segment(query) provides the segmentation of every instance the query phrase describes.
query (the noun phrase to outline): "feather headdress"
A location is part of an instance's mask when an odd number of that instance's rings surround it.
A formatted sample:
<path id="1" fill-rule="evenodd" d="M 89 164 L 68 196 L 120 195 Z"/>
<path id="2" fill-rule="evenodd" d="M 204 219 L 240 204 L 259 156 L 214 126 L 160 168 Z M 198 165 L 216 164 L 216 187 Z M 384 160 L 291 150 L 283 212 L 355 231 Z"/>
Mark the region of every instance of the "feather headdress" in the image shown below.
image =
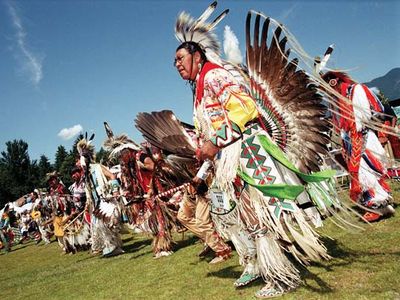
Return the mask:
<path id="1" fill-rule="evenodd" d="M 220 44 L 214 30 L 220 21 L 226 16 L 229 11 L 228 8 L 224 11 L 210 23 L 206 20 L 212 15 L 218 3 L 215 1 L 208 7 L 198 19 L 193 19 L 187 12 L 183 12 L 178 16 L 175 27 L 175 36 L 181 43 L 190 42 L 198 44 L 205 54 L 208 60 L 215 63 L 219 63 L 220 48 Z"/>
<path id="2" fill-rule="evenodd" d="M 93 162 L 95 162 L 95 152 L 94 147 L 91 143 L 94 137 L 93 133 L 89 140 L 87 137 L 87 133 L 85 133 L 85 137 L 80 140 L 77 144 L 76 147 L 78 152 L 80 156 L 80 164 L 83 168 L 87 167 Z"/>
<path id="3" fill-rule="evenodd" d="M 334 45 L 333 44 L 329 46 L 325 52 L 324 57 L 323 55 L 322 60 L 319 56 L 315 57 L 314 62 L 315 73 L 318 74 L 322 74 L 325 70 L 327 64 L 334 49 Z"/>
<path id="4" fill-rule="evenodd" d="M 61 175 L 56 171 L 54 171 L 52 172 L 46 173 L 46 181 L 47 183 L 50 179 L 54 178 L 57 178 Z"/>
<path id="5" fill-rule="evenodd" d="M 76 147 L 78 152 L 81 157 L 81 164 L 84 165 L 86 164 L 84 163 L 82 157 L 83 157 L 90 161 L 90 162 L 94 162 L 95 160 L 95 151 L 94 147 L 91 143 L 93 140 L 95 135 L 93 133 L 92 135 L 88 140 L 87 136 L 87 132 L 85 135 L 85 138 L 83 138 L 78 142 Z"/>
<path id="6" fill-rule="evenodd" d="M 128 135 L 123 134 L 116 136 L 115 137 L 110 127 L 107 122 L 104 122 L 105 129 L 108 137 L 104 142 L 103 144 L 106 150 L 111 152 L 110 153 L 109 157 L 111 158 L 118 157 L 123 150 L 126 149 L 130 149 L 136 151 L 142 150 L 141 149 L 141 147 L 127 136 Z"/>
<path id="7" fill-rule="evenodd" d="M 136 127 L 142 134 L 145 139 L 152 145 L 160 149 L 167 155 L 161 164 L 159 160 L 156 169 L 160 173 L 156 174 L 165 181 L 170 180 L 170 186 L 172 181 L 176 183 L 171 185 L 179 185 L 189 181 L 193 178 L 196 173 L 197 169 L 195 156 L 196 144 L 193 140 L 194 128 L 190 125 L 178 120 L 172 111 L 166 110 L 162 110 L 164 111 L 147 113 L 143 112 L 138 114 L 135 119 Z"/>

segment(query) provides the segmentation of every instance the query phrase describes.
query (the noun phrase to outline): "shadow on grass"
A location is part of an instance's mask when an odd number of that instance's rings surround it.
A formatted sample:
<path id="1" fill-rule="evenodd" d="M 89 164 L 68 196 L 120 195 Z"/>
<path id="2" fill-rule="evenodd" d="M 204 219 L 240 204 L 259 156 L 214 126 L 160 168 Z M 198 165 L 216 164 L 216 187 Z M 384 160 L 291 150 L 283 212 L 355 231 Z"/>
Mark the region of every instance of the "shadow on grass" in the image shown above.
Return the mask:
<path id="1" fill-rule="evenodd" d="M 122 247 L 123 250 L 127 253 L 133 253 L 138 251 L 142 249 L 147 246 L 151 245 L 152 241 L 151 239 L 143 239 L 145 240 L 141 240 L 131 243 L 133 244 L 124 244 Z M 127 240 L 132 240 L 133 238 L 129 239 Z M 123 241 L 126 242 L 126 239 Z"/>
<path id="2" fill-rule="evenodd" d="M 344 263 L 339 264 L 341 265 L 345 265 L 350 264 L 356 260 L 359 256 L 359 251 L 355 251 L 350 249 L 346 247 L 342 244 L 337 241 L 337 240 L 326 237 L 321 237 L 320 239 L 322 243 L 328 250 L 328 254 L 334 259 L 340 259 L 344 261 Z"/>
<path id="3" fill-rule="evenodd" d="M 322 263 L 316 262 L 311 263 L 312 266 L 323 268 L 328 272 L 334 271 L 335 267 L 351 265 L 354 262 L 359 258 L 359 253 L 344 247 L 335 240 L 327 238 L 321 238 L 323 243 L 328 249 L 329 253 L 333 258 L 333 260 Z M 300 287 L 315 293 L 321 294 L 321 295 L 333 293 L 334 289 L 320 277 L 298 262 L 292 256 L 288 257 L 299 271 L 300 272 L 300 276 L 303 282 Z M 206 276 L 214 276 L 224 278 L 230 278 L 235 279 L 240 277 L 241 272 L 234 270 L 235 266 L 230 266 L 215 272 L 209 272 Z M 260 278 L 245 287 L 258 286 L 263 286 L 264 283 Z M 335 261 L 335 259 L 339 259 L 341 261 Z"/>
<path id="4" fill-rule="evenodd" d="M 336 241 L 328 238 L 321 238 L 323 243 L 327 248 L 333 259 L 334 260 L 321 263 L 317 262 L 314 262 L 310 265 L 317 267 L 323 268 L 328 272 L 334 271 L 335 267 L 348 266 L 360 259 L 363 253 L 353 251 L 345 247 Z M 293 257 L 289 257 L 298 270 L 303 281 L 302 287 L 310 291 L 321 294 L 327 294 L 335 292 L 323 279 L 296 261 Z M 207 277 L 231 278 L 233 281 L 241 276 L 241 272 L 236 270 L 237 266 L 230 266 L 219 270 L 207 273 Z M 246 287 L 255 286 L 261 286 L 264 284 L 262 280 L 257 280 Z"/>
<path id="5" fill-rule="evenodd" d="M 304 267 L 302 267 L 300 271 L 303 282 L 302 287 L 303 287 L 308 290 L 314 292 L 321 294 L 326 294 L 334 292 L 334 290 L 323 280 L 321 278 Z M 317 286 L 312 285 L 313 281 Z"/>
<path id="6" fill-rule="evenodd" d="M 302 281 L 301 287 L 309 291 L 314 292 L 320 294 L 329 294 L 335 291 L 321 278 L 317 275 L 311 271 L 305 266 L 301 265 L 298 261 L 294 261 L 294 257 L 289 257 L 297 269 L 300 273 L 300 277 Z M 310 265 L 324 268 L 328 271 L 333 271 L 332 266 L 321 264 L 323 263 L 314 262 Z M 348 264 L 347 262 L 343 264 Z"/>
<path id="7" fill-rule="evenodd" d="M 323 262 L 315 262 L 311 263 L 311 266 L 324 269 L 328 272 L 335 272 L 337 267 L 351 268 L 353 263 L 362 263 L 370 261 L 375 256 L 391 255 L 400 256 L 400 252 L 398 251 L 388 253 L 384 251 L 355 251 L 346 247 L 337 241 L 329 238 L 323 237 L 321 239 L 323 243 L 327 248 L 329 253 L 332 257 L 332 260 Z M 295 261 L 293 257 L 289 257 L 299 271 L 303 282 L 301 287 L 311 292 L 323 295 L 334 293 L 336 291 L 329 284 L 319 276 L 296 261 Z M 234 270 L 235 266 L 229 266 L 229 267 L 213 272 L 209 272 L 206 276 L 211 277 L 230 278 L 234 279 L 240 277 L 240 272 Z M 261 280 L 257 280 L 248 286 L 257 286 L 263 284 Z"/>
<path id="8" fill-rule="evenodd" d="M 154 252 L 151 251 L 147 251 L 136 255 L 134 255 L 128 259 L 132 260 L 138 258 L 142 256 L 145 256 L 150 254 Z"/>
<path id="9" fill-rule="evenodd" d="M 174 252 L 178 252 L 180 249 L 196 244 L 199 239 L 195 236 L 189 236 L 188 238 L 182 239 L 176 242 L 176 244 L 174 248 Z"/>
<path id="10" fill-rule="evenodd" d="M 228 267 L 218 270 L 219 271 L 208 272 L 206 276 L 209 277 L 228 278 L 235 280 L 240 277 L 241 273 L 240 271 L 233 270 L 238 267 L 236 266 L 228 266 Z"/>
<path id="11" fill-rule="evenodd" d="M 95 255 L 91 255 L 90 252 L 88 252 L 86 257 L 85 257 L 81 259 L 76 260 L 76 263 L 78 263 L 89 260 L 95 259 L 99 259 L 101 258 L 101 254 Z"/>
<path id="12" fill-rule="evenodd" d="M 373 250 L 367 251 L 361 251 L 359 250 L 355 251 L 348 248 L 334 240 L 324 237 L 321 240 L 328 250 L 329 255 L 331 255 L 333 259 L 339 259 L 344 262 L 338 263 L 334 262 L 330 263 L 328 262 L 330 266 L 337 266 L 348 265 L 358 261 L 359 262 L 369 261 L 371 257 L 385 255 L 393 255 L 400 256 L 400 252 L 398 251 L 393 252 L 383 251 L 377 251 Z M 326 269 L 330 272 L 332 270 Z M 318 263 L 315 264 L 318 265 Z"/>
<path id="13" fill-rule="evenodd" d="M 133 240 L 135 238 L 132 236 L 124 238 L 123 237 L 122 241 L 124 244 Z"/>
<path id="14" fill-rule="evenodd" d="M 31 245 L 29 244 L 18 244 L 20 245 L 11 246 L 11 252 L 14 252 L 20 250 L 29 246 Z"/>

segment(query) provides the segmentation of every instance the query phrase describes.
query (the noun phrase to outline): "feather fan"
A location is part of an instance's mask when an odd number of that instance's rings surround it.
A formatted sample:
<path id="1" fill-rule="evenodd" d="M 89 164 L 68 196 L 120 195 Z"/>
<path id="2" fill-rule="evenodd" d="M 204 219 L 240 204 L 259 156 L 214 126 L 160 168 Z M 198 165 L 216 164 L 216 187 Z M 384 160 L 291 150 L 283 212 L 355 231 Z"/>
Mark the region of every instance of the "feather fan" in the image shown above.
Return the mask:
<path id="1" fill-rule="evenodd" d="M 250 79 L 250 86 L 253 96 L 256 100 L 267 128 L 277 143 L 287 154 L 289 159 L 303 172 L 318 171 L 320 157 L 328 152 L 325 145 L 330 141 L 327 133 L 329 129 L 329 124 L 324 118 L 326 107 L 322 104 L 323 100 L 316 87 L 305 72 L 298 68 L 298 59 L 289 60 L 290 49 L 287 49 L 287 38 L 282 35 L 282 30 L 279 25 L 272 33 L 270 18 L 265 18 L 261 25 L 261 15 L 250 11 L 246 21 L 246 32 L 247 66 Z M 256 14 L 253 33 L 251 20 L 252 14 Z M 269 34 L 273 35 L 268 39 Z"/>
<path id="2" fill-rule="evenodd" d="M 138 114 L 135 120 L 137 129 L 141 132 L 145 139 L 153 145 L 169 153 L 175 154 L 180 156 L 192 158 L 195 154 L 196 145 L 192 140 L 184 126 L 175 116 L 172 111 L 166 110 L 162 110 L 164 111 L 148 113 L 143 112 Z"/>

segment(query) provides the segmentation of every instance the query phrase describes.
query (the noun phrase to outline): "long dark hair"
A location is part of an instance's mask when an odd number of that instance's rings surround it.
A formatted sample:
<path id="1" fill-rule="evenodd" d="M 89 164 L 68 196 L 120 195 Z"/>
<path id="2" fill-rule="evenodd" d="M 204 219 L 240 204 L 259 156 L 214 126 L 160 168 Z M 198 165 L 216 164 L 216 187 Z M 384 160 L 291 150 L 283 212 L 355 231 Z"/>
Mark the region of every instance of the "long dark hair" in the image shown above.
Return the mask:
<path id="1" fill-rule="evenodd" d="M 176 52 L 181 49 L 185 49 L 191 54 L 193 54 L 198 51 L 200 54 L 203 61 L 206 61 L 207 59 L 205 53 L 201 48 L 199 44 L 196 43 L 191 41 L 188 41 L 183 43 L 177 47 Z"/>

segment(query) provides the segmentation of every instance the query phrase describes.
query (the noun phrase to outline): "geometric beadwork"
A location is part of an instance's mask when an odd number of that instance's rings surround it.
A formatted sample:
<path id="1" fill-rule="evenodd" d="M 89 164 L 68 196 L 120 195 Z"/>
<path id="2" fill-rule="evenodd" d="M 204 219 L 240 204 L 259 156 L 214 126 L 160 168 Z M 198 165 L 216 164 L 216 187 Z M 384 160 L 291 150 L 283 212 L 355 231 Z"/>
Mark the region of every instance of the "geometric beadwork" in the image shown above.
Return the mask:
<path id="1" fill-rule="evenodd" d="M 255 136 L 244 139 L 242 145 L 241 156 L 246 162 L 247 173 L 259 184 L 264 185 L 273 184 L 277 178 L 271 175 L 270 176 L 271 167 L 265 165 L 265 160 L 266 162 L 267 157 L 261 153 L 261 147 L 255 140 Z M 251 175 L 251 170 L 253 171 Z"/>
<path id="2" fill-rule="evenodd" d="M 272 210 L 276 218 L 280 219 L 279 218 L 283 210 L 285 210 L 293 212 L 295 211 L 294 204 L 293 202 L 283 199 L 279 199 L 272 197 L 269 200 L 268 205 L 269 203 L 269 209 Z"/>

